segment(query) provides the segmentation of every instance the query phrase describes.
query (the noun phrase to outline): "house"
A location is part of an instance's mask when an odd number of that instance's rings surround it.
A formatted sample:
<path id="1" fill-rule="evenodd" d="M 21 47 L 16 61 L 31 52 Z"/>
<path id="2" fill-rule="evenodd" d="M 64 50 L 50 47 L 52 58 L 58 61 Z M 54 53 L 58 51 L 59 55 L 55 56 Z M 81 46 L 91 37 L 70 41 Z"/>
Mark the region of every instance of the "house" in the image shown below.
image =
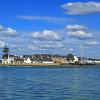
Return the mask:
<path id="1" fill-rule="evenodd" d="M 15 64 L 23 64 L 24 63 L 24 59 L 23 58 L 19 56 L 15 56 L 14 61 Z"/>
<path id="2" fill-rule="evenodd" d="M 52 55 L 50 54 L 35 54 L 33 55 L 23 55 L 24 63 L 53 63 L 52 59 Z"/>
<path id="3" fill-rule="evenodd" d="M 12 55 L 7 54 L 3 55 L 2 60 L 2 64 L 14 64 L 14 57 L 16 56 Z"/>
<path id="4" fill-rule="evenodd" d="M 93 62 L 96 64 L 100 64 L 100 59 L 97 59 Z"/>
<path id="5" fill-rule="evenodd" d="M 24 63 L 28 64 L 32 63 L 30 58 L 25 58 L 24 61 Z"/>
<path id="6" fill-rule="evenodd" d="M 22 57 L 24 61 L 24 63 L 28 63 L 27 64 L 31 63 L 35 63 L 36 61 L 36 59 L 34 55 L 23 55 L 23 57 Z"/>
<path id="7" fill-rule="evenodd" d="M 52 55 L 50 54 L 41 54 L 40 57 L 41 55 L 42 63 L 52 64 L 53 63 L 52 59 Z"/>
<path id="8" fill-rule="evenodd" d="M 79 62 L 79 58 L 76 56 L 74 56 L 73 64 L 74 63 L 78 63 Z"/>
<path id="9" fill-rule="evenodd" d="M 53 54 L 52 59 L 53 63 L 57 63 L 64 64 L 68 63 L 66 57 L 66 56 L 54 55 Z"/>

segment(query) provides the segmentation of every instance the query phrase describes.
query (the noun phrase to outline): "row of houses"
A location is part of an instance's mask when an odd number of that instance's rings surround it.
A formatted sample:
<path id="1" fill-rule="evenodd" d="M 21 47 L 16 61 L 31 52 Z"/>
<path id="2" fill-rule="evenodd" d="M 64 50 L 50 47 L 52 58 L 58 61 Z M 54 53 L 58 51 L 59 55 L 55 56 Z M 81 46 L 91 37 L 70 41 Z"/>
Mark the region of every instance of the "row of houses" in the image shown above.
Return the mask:
<path id="1" fill-rule="evenodd" d="M 39 63 L 50 63 L 48 64 L 53 63 L 68 64 L 100 64 L 100 60 L 88 58 L 82 57 L 78 57 L 73 55 L 73 57 L 70 56 L 69 58 L 69 55 L 64 56 L 60 55 L 45 54 L 41 54 L 27 55 L 20 56 L 5 54 L 7 55 L 3 55 L 2 60 L 2 64 L 24 64 Z"/>
<path id="2" fill-rule="evenodd" d="M 74 63 L 78 61 L 78 58 L 75 56 L 74 55 L 74 60 L 70 60 L 70 61 L 67 60 L 67 56 L 58 55 L 46 54 L 41 54 L 27 55 L 20 56 L 12 55 L 6 54 L 8 55 L 4 55 L 2 58 L 2 63 L 5 64 L 11 64 L 9 63 L 14 64 L 20 64 L 25 63 L 23 64 L 36 63 L 59 63 L 63 64 L 70 63 Z"/>

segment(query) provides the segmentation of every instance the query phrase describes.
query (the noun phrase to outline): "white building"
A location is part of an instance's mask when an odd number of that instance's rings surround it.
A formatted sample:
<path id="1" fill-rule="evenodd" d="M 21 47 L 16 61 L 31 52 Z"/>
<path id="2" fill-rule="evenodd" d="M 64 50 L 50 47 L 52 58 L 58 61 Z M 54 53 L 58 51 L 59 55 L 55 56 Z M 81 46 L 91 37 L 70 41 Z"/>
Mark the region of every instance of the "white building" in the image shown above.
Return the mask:
<path id="1" fill-rule="evenodd" d="M 74 63 L 79 61 L 78 57 L 76 56 L 74 56 Z"/>
<path id="2" fill-rule="evenodd" d="M 94 60 L 95 64 L 100 64 L 100 60 L 95 60 L 95 62 Z"/>
<path id="3" fill-rule="evenodd" d="M 79 61 L 78 57 L 76 56 L 75 55 L 73 61 L 72 59 L 68 61 L 68 63 L 73 64 L 74 64 Z"/>
<path id="4" fill-rule="evenodd" d="M 44 64 L 53 64 L 53 61 L 43 61 Z"/>
<path id="5" fill-rule="evenodd" d="M 29 64 L 31 63 L 31 59 L 29 58 L 25 58 L 24 61 L 24 63 Z"/>
<path id="6" fill-rule="evenodd" d="M 2 60 L 2 64 L 13 64 L 14 62 L 14 57 L 16 56 L 12 55 L 7 55 L 9 56 L 5 59 L 3 56 Z"/>

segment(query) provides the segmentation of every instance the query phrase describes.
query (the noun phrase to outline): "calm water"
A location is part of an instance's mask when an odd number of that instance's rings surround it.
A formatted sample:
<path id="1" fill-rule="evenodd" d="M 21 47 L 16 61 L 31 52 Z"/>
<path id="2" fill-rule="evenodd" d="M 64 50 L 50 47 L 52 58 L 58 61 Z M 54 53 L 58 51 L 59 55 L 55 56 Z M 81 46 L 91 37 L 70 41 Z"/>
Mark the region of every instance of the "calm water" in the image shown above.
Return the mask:
<path id="1" fill-rule="evenodd" d="M 28 68 L 22 67 L 0 67 L 0 100 L 100 100 L 100 67 L 98 66 L 94 66 L 96 67 L 88 67 L 82 68 L 84 67 L 78 68 L 46 68 L 26 67 Z"/>

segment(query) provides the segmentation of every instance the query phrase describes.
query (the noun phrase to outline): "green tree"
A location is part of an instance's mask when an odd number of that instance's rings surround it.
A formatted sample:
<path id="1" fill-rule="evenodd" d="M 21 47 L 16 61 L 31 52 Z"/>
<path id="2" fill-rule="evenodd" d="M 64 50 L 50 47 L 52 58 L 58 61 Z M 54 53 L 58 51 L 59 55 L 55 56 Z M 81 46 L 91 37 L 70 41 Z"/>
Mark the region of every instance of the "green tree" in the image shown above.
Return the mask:
<path id="1" fill-rule="evenodd" d="M 6 54 L 10 53 L 9 52 L 9 48 L 8 47 L 4 47 L 3 49 L 3 53 Z"/>
<path id="2" fill-rule="evenodd" d="M 3 50 L 3 54 L 2 58 L 4 59 L 8 59 L 9 53 L 9 48 L 8 47 L 4 47 Z"/>
<path id="3" fill-rule="evenodd" d="M 67 59 L 69 62 L 70 60 L 73 61 L 74 59 L 74 55 L 72 54 L 68 54 Z"/>

